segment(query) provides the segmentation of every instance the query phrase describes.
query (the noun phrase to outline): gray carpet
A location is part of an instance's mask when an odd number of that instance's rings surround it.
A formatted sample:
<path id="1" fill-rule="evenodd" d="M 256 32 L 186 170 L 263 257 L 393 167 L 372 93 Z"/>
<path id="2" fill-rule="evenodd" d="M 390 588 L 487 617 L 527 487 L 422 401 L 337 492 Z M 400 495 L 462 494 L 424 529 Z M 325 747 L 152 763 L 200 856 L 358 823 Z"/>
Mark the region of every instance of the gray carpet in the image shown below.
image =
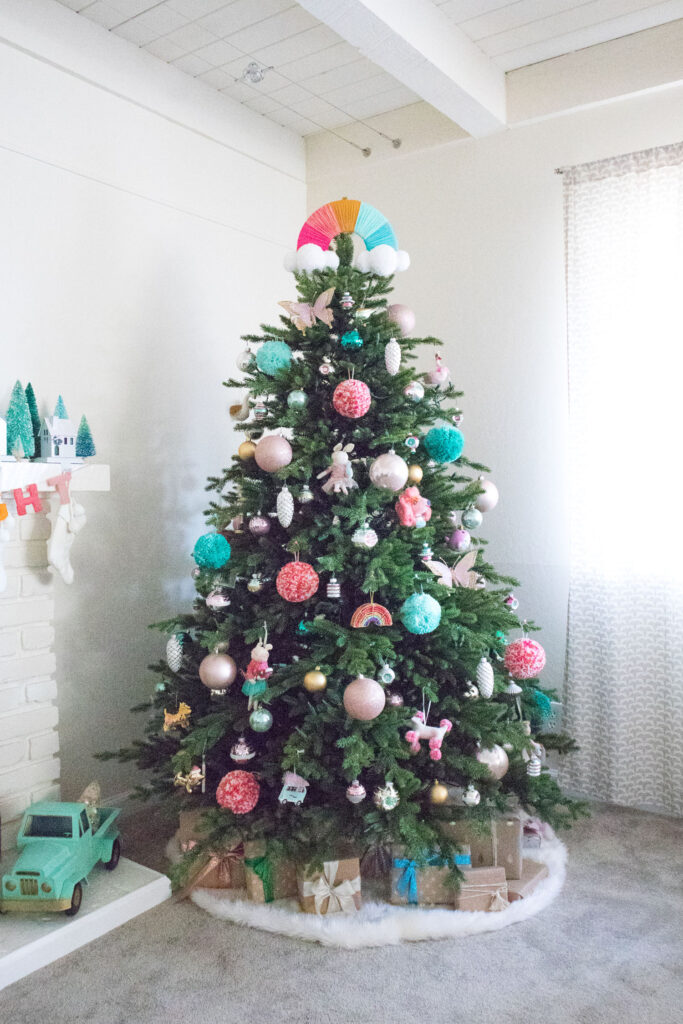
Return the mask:
<path id="1" fill-rule="evenodd" d="M 672 1024 L 683 1019 L 681 859 L 682 822 L 619 808 L 599 807 L 590 821 L 579 824 L 566 839 L 570 853 L 568 883 L 558 901 L 538 917 L 506 930 L 472 938 L 351 952 L 326 949 L 216 921 L 189 903 L 163 905 L 0 993 L 0 1020 L 9 1024 L 287 1024 L 499 1024 Z M 162 840 L 143 842 L 134 819 L 128 824 L 126 853 L 157 868 Z"/>

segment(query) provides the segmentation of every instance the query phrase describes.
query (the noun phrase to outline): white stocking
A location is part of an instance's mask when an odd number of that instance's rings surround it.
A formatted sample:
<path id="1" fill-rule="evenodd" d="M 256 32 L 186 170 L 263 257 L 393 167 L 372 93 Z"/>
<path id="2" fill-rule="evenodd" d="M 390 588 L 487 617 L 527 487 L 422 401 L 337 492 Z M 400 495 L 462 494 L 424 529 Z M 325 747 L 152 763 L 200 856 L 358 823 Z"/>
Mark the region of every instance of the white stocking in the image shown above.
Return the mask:
<path id="1" fill-rule="evenodd" d="M 86 517 L 84 509 L 72 496 L 67 504 L 59 504 L 59 495 L 54 495 L 51 499 L 51 511 L 47 516 L 53 526 L 47 548 L 48 562 L 62 577 L 65 583 L 72 584 L 74 577 L 74 572 L 70 560 L 70 552 L 76 534 L 82 529 L 86 522 Z"/>

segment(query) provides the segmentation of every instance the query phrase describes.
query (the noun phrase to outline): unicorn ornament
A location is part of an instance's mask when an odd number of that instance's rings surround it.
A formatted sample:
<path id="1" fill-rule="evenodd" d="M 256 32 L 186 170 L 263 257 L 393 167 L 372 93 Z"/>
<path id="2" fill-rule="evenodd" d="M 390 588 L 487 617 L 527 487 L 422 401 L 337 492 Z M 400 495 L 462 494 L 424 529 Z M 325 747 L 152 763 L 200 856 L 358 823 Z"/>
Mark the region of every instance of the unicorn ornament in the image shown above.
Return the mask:
<path id="1" fill-rule="evenodd" d="M 349 490 L 359 486 L 353 478 L 353 470 L 349 456 L 355 447 L 353 443 L 342 446 L 341 441 L 333 449 L 330 466 L 317 475 L 317 480 L 329 475 L 329 478 L 321 488 L 326 494 L 339 493 L 348 494 Z"/>
<path id="2" fill-rule="evenodd" d="M 410 719 L 416 727 L 405 734 L 405 738 L 410 744 L 411 753 L 417 753 L 420 749 L 420 743 L 423 739 L 428 741 L 430 752 L 430 758 L 435 761 L 441 760 L 442 756 L 441 749 L 442 743 L 445 737 L 452 729 L 452 722 L 447 719 L 442 719 L 438 727 L 426 725 L 424 712 L 419 711 Z"/>

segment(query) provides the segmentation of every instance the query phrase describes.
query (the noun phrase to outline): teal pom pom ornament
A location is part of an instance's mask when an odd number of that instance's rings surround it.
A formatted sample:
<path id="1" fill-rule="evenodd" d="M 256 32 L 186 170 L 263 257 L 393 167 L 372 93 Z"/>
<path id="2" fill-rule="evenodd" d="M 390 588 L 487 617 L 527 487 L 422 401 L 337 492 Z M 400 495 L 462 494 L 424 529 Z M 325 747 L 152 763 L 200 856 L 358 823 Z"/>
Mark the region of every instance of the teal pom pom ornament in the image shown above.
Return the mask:
<path id="1" fill-rule="evenodd" d="M 290 348 L 284 341 L 265 341 L 256 354 L 256 363 L 259 370 L 264 373 L 270 376 L 274 376 L 289 367 L 292 359 L 292 353 Z"/>
<path id="2" fill-rule="evenodd" d="M 399 613 L 402 623 L 408 631 L 414 634 L 426 634 L 435 630 L 440 623 L 442 611 L 441 606 L 437 600 L 428 594 L 420 593 L 414 593 L 402 605 Z"/>
<path id="3" fill-rule="evenodd" d="M 198 566 L 202 568 L 217 569 L 225 565 L 231 557 L 231 547 L 227 540 L 222 534 L 208 533 L 198 538 L 193 551 L 193 556 Z"/>
<path id="4" fill-rule="evenodd" d="M 429 430 L 424 440 L 425 447 L 430 457 L 438 463 L 444 463 L 456 460 L 462 453 L 464 446 L 464 437 L 461 431 L 456 428 L 448 427 L 435 427 Z"/>
<path id="5" fill-rule="evenodd" d="M 532 717 L 542 725 L 551 717 L 552 713 L 551 700 L 546 693 L 538 689 L 534 689 L 531 696 L 535 706 Z"/>

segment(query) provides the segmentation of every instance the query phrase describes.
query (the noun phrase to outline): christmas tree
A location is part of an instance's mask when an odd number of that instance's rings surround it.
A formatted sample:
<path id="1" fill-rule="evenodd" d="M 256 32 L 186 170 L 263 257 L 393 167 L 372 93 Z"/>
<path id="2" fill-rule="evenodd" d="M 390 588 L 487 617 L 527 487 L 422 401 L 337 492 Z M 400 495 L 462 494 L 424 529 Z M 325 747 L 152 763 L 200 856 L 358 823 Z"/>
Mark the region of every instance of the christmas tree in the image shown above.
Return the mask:
<path id="1" fill-rule="evenodd" d="M 34 454 L 38 455 L 40 448 L 41 419 L 38 410 L 36 396 L 32 384 L 30 381 L 25 390 L 26 398 L 30 414 L 32 425 L 34 440 Z"/>
<path id="2" fill-rule="evenodd" d="M 230 410 L 245 438 L 227 469 L 210 479 L 209 530 L 194 547 L 197 597 L 192 612 L 158 625 L 170 633 L 166 661 L 152 667 L 159 677 L 144 739 L 115 754 L 153 772 L 140 792 L 177 800 L 176 807 L 205 806 L 206 846 L 268 836 L 273 847 L 302 862 L 330 853 L 343 838 L 362 850 L 396 841 L 416 857 L 433 850 L 453 854 L 441 824 L 460 818 L 486 823 L 494 815 L 519 805 L 556 827 L 567 826 L 584 808 L 565 797 L 542 760 L 546 750 L 570 751 L 574 743 L 562 734 L 535 735 L 554 695 L 537 681 L 546 655 L 515 615 L 514 580 L 500 575 L 488 561 L 480 527 L 498 498 L 486 468 L 466 456 L 457 392 L 441 359 L 425 376 L 413 367 L 418 349 L 440 346 L 438 339 L 412 337 L 413 315 L 405 306 L 387 306 L 394 271 L 408 266 L 389 225 L 369 206 L 345 200 L 323 209 L 336 209 L 338 228 L 323 239 L 312 217 L 288 266 L 295 271 L 298 301 L 283 303 L 279 323 L 244 338 L 249 346 L 238 362 L 244 377 L 225 382 L 247 395 Z M 367 240 L 368 251 L 354 250 L 353 227 Z M 359 229 L 362 211 L 371 226 Z"/>
<path id="3" fill-rule="evenodd" d="M 17 380 L 12 390 L 7 415 L 7 451 L 19 458 L 31 458 L 35 452 L 35 446 L 31 414 L 26 394 L 20 381 Z"/>
<path id="4" fill-rule="evenodd" d="M 96 450 L 88 422 L 84 414 L 79 424 L 76 442 L 76 457 L 89 457 L 96 455 Z"/>
<path id="5" fill-rule="evenodd" d="M 68 415 L 63 398 L 60 393 L 54 411 L 53 416 L 57 418 L 64 419 L 68 419 Z"/>

